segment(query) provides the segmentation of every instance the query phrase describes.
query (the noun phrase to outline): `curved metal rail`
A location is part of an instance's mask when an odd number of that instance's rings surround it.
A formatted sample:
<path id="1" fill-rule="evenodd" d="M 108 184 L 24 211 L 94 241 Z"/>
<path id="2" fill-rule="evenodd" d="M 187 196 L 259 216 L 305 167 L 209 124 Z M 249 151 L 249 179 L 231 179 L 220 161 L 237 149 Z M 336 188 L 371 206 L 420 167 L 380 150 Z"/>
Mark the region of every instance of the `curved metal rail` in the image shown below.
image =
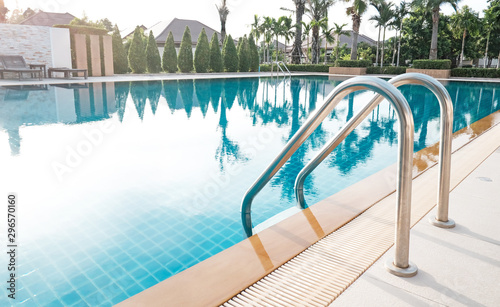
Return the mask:
<path id="1" fill-rule="evenodd" d="M 423 86 L 429 89 L 438 99 L 440 106 L 441 119 L 440 122 L 441 133 L 440 140 L 440 152 L 439 159 L 440 169 L 438 181 L 438 189 L 437 214 L 435 218 L 431 218 L 430 221 L 433 225 L 444 228 L 451 228 L 455 226 L 454 220 L 448 218 L 449 197 L 450 183 L 451 157 L 452 134 L 453 122 L 453 107 L 451 98 L 448 92 L 444 86 L 432 77 L 423 74 L 413 73 L 408 73 L 393 78 L 388 82 L 397 87 L 407 84 L 415 84 Z M 363 109 L 346 124 L 298 174 L 295 184 L 295 190 L 298 206 L 303 209 L 307 206 L 305 201 L 303 188 L 305 179 L 344 139 L 351 132 L 367 117 L 382 100 L 382 96 L 378 95 L 371 100 Z"/>
<path id="2" fill-rule="evenodd" d="M 284 76 L 285 74 L 285 73 L 281 66 L 283 66 L 286 70 L 287 71 L 289 76 L 291 76 L 291 73 L 284 62 L 282 61 L 278 61 L 274 62 L 281 71 L 283 74 Z M 271 74 L 273 73 L 273 69 L 271 67 Z"/>
<path id="3" fill-rule="evenodd" d="M 251 205 L 255 196 L 268 182 L 312 133 L 326 117 L 346 95 L 359 90 L 371 90 L 381 95 L 392 103 L 398 115 L 400 124 L 399 143 L 397 194 L 395 253 L 395 259 L 388 264 L 388 269 L 391 273 L 401 276 L 414 276 L 417 272 L 417 267 L 409 262 L 409 245 L 411 201 L 414 125 L 411 109 L 403 95 L 391 84 L 383 80 L 374 77 L 360 76 L 345 81 L 340 84 L 330 93 L 321 107 L 317 109 L 294 135 L 275 159 L 259 177 L 245 194 L 242 202 L 241 215 L 244 230 L 247 236 L 251 236 L 253 232 L 251 217 Z"/>

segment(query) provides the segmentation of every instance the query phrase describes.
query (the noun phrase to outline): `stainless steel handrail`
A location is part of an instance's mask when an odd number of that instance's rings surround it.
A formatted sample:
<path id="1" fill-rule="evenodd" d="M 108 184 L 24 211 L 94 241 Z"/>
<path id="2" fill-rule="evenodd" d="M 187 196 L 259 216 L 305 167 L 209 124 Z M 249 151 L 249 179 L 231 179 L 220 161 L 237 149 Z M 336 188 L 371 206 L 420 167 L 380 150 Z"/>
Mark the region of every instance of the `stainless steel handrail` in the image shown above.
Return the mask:
<path id="1" fill-rule="evenodd" d="M 439 161 L 440 167 L 438 182 L 437 216 L 429 220 L 433 225 L 444 228 L 451 228 L 455 226 L 454 220 L 448 218 L 450 179 L 453 118 L 453 107 L 451 98 L 445 87 L 435 79 L 427 75 L 415 73 L 408 73 L 393 78 L 388 82 L 397 87 L 407 84 L 414 84 L 421 85 L 429 89 L 438 99 L 440 106 L 441 119 L 440 124 L 441 128 Z M 298 174 L 295 184 L 295 190 L 298 206 L 302 208 L 306 208 L 303 188 L 305 179 L 343 140 L 345 136 L 353 131 L 361 122 L 365 117 L 369 115 L 378 104 L 382 101 L 383 97 L 378 94 L 329 141 L 322 149 Z"/>
<path id="2" fill-rule="evenodd" d="M 324 104 L 314 112 L 290 140 L 279 154 L 247 191 L 242 200 L 241 215 L 244 230 L 247 236 L 251 236 L 253 232 L 251 217 L 251 205 L 255 196 L 268 182 L 312 133 L 326 117 L 346 95 L 359 90 L 371 90 L 381 95 L 393 104 L 400 121 L 399 147 L 397 191 L 396 237 L 395 242 L 396 257 L 389 266 L 389 270 L 395 274 L 402 276 L 414 276 L 417 272 L 417 267 L 409 262 L 409 240 L 410 226 L 413 153 L 414 124 L 411 110 L 404 96 L 391 84 L 383 80 L 373 77 L 361 76 L 346 80 L 337 86 L 327 97 Z"/>
<path id="3" fill-rule="evenodd" d="M 280 69 L 284 76 L 285 74 L 285 73 L 281 66 L 282 65 L 284 66 L 289 75 L 290 76 L 291 76 L 291 72 L 288 69 L 286 65 L 283 61 L 276 61 L 271 63 L 273 64 L 275 63 L 279 69 Z M 273 66 L 272 64 L 271 71 L 271 75 L 273 75 Z M 278 75 L 278 72 L 277 73 Z"/>

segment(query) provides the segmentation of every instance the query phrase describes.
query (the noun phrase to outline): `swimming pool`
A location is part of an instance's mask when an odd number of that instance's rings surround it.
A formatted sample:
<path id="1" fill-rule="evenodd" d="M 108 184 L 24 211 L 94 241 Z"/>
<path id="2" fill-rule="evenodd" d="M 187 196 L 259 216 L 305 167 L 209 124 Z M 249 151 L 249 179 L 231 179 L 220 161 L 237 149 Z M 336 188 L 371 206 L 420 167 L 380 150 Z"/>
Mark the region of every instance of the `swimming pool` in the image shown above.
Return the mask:
<path id="1" fill-rule="evenodd" d="M 342 80 L 318 76 L 294 77 L 290 80 L 260 78 L 81 84 L 0 88 L 1 127 L 0 151 L 3 176 L 1 183 L 5 193 L 16 192 L 19 200 L 19 244 L 16 302 L 25 306 L 38 305 L 105 306 L 117 303 L 231 246 L 244 238 L 239 212 L 241 197 L 254 180 L 323 99 Z M 305 182 L 306 201 L 312 204 L 397 161 L 397 118 L 387 102 L 383 102 Z M 294 205 L 293 184 L 297 173 L 346 120 L 353 116 L 371 94 L 360 92 L 347 97 L 257 197 L 253 207 L 254 222 L 259 223 Z M 456 131 L 499 109 L 498 85 L 491 83 L 451 83 L 446 85 L 454 102 Z M 415 152 L 439 140 L 439 106 L 432 94 L 418 86 L 402 86 L 401 90 L 412 106 L 415 123 Z M 0 304 L 10 304 L 3 286 Z M 1 267 L 2 276 L 7 276 L 6 266 Z M 8 263 L 4 252 L 2 263 Z"/>

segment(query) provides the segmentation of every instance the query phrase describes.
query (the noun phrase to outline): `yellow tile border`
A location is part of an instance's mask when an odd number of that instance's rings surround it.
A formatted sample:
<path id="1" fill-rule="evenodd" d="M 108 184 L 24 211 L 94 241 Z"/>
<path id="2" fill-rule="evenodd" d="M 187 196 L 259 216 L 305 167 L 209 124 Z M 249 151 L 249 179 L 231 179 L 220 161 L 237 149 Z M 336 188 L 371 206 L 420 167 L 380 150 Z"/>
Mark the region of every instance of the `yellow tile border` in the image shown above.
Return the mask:
<path id="1" fill-rule="evenodd" d="M 391 194 L 395 189 L 395 165 L 393 165 L 290 217 L 182 272 L 122 302 L 117 306 L 215 306 L 223 303 L 272 272 L 327 235 L 333 232 L 358 216 L 376 203 L 392 201 L 392 207 L 396 202 L 391 200 Z M 454 153 L 452 159 L 452 179 L 451 186 L 454 187 L 480 163 L 486 158 L 489 147 L 494 147 L 494 143 L 500 142 L 500 111 L 492 114 L 455 133 L 453 142 L 461 146 L 475 137 L 474 146 L 466 146 Z M 434 167 L 438 148 L 437 144 L 415 153 L 414 175 L 420 177 L 437 176 L 437 168 Z M 417 196 L 420 202 L 435 204 L 437 180 L 418 179 L 414 180 L 413 202 Z M 474 151 L 477 144 L 484 149 Z M 412 221 L 417 216 L 424 216 L 420 213 L 413 215 Z M 498 136 L 492 139 L 489 135 Z M 493 133 L 483 133 L 489 130 Z M 426 212 L 430 209 L 420 209 Z M 490 140 L 485 143 L 484 139 Z M 481 137 L 476 137 L 482 133 Z"/>

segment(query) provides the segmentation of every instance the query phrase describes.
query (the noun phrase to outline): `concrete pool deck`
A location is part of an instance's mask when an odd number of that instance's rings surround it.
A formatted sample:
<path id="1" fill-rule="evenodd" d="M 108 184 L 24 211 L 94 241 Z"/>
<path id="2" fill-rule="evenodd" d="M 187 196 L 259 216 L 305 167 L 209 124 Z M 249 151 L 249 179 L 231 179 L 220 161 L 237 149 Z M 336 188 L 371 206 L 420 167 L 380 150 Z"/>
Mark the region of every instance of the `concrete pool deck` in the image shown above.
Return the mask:
<path id="1" fill-rule="evenodd" d="M 154 74 L 127 74 L 98 77 L 88 77 L 88 80 L 81 77 L 74 77 L 70 79 L 56 78 L 44 78 L 40 80 L 34 78 L 21 80 L 15 79 L 0 79 L 0 86 L 32 85 L 49 84 L 63 84 L 86 83 L 109 82 L 151 81 L 154 80 L 174 80 L 197 79 L 233 78 L 266 77 L 276 76 L 278 73 L 265 72 L 250 72 L 246 73 L 184 73 L 168 74 L 164 73 Z M 441 79 L 437 78 L 437 80 L 446 82 L 447 81 L 483 82 L 500 83 L 500 78 L 472 78 L 452 77 L 448 79 Z M 334 78 L 346 78 L 356 77 L 353 75 L 335 75 L 326 73 L 310 72 L 292 72 L 291 76 L 305 76 L 309 75 L 328 76 Z M 367 75 L 368 76 L 390 79 L 397 75 L 372 75 Z M 281 72 L 277 76 L 284 76 Z"/>
<path id="2" fill-rule="evenodd" d="M 452 229 L 443 229 L 432 226 L 427 220 L 434 212 L 429 213 L 412 229 L 410 258 L 419 268 L 418 274 L 411 278 L 400 278 L 386 272 L 382 262 L 394 253 L 393 247 L 373 265 L 329 306 L 497 306 L 500 301 L 500 229 L 500 215 L 500 146 L 476 169 L 450 193 L 450 216 L 458 224 Z"/>

